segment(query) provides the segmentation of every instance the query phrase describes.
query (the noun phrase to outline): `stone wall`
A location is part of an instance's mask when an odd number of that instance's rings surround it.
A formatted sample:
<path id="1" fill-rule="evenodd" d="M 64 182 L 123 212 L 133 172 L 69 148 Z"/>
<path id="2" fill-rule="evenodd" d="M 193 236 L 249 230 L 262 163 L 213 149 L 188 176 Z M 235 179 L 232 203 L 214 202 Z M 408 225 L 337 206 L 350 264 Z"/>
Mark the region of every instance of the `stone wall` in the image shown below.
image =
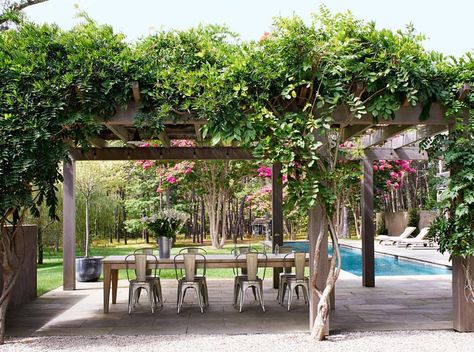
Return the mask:
<path id="1" fill-rule="evenodd" d="M 409 212 L 384 212 L 385 222 L 385 226 L 388 232 L 388 235 L 393 236 L 398 236 L 404 231 L 408 224 L 409 220 Z"/>
<path id="2" fill-rule="evenodd" d="M 16 242 L 18 253 L 24 253 L 24 261 L 18 278 L 15 285 L 10 303 L 10 307 L 16 307 L 28 302 L 37 297 L 37 274 L 36 270 L 37 256 L 37 225 L 23 225 L 23 232 L 19 234 Z M 0 290 L 3 286 L 2 277 L 0 274 Z"/>
<path id="3" fill-rule="evenodd" d="M 435 211 L 427 210 L 421 210 L 420 213 L 420 218 L 418 228 L 421 229 L 425 227 L 429 227 L 430 225 L 433 221 L 438 215 L 439 214 Z"/>

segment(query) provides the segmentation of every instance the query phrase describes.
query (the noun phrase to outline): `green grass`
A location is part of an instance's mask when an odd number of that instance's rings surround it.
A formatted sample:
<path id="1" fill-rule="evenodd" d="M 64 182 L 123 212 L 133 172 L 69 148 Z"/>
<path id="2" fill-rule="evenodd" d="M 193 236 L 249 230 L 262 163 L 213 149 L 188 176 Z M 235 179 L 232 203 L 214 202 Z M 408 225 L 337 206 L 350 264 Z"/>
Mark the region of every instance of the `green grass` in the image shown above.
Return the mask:
<path id="1" fill-rule="evenodd" d="M 38 279 L 37 292 L 39 296 L 62 285 L 63 276 L 62 251 L 55 253 L 47 249 L 44 254 L 44 263 L 37 266 L 37 281 Z M 92 248 L 91 254 L 95 256 L 126 255 L 132 253 L 137 249 L 147 247 L 155 247 L 151 244 L 147 245 L 135 240 L 131 240 L 128 245 L 121 244 L 116 243 L 112 244 L 105 242 L 96 243 Z M 214 249 L 209 245 L 202 245 L 194 244 L 189 240 L 180 239 L 171 251 L 172 255 L 176 254 L 181 248 L 185 247 L 196 246 L 204 248 L 210 254 L 229 254 L 234 246 L 233 244 L 227 244 L 221 249 Z M 232 278 L 234 275 L 232 269 L 208 269 L 207 274 L 208 278 Z M 175 273 L 173 269 L 166 269 L 161 270 L 160 277 L 167 279 L 175 279 Z M 258 250 L 263 250 L 262 243 L 258 240 L 253 242 L 245 241 L 237 245 L 245 245 L 251 243 L 252 247 Z M 119 279 L 128 279 L 125 270 L 119 270 Z M 266 278 L 271 274 L 270 270 L 266 270 Z M 77 256 L 84 255 L 78 251 Z"/>

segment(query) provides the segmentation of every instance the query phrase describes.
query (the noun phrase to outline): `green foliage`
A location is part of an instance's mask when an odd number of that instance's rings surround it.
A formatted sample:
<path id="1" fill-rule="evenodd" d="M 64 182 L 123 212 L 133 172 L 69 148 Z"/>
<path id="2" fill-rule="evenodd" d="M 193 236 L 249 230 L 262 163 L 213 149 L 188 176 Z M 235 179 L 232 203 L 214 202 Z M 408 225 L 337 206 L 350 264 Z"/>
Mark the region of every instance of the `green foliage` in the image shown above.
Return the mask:
<path id="1" fill-rule="evenodd" d="M 0 32 L 0 209 L 5 216 L 18 215 L 21 207 L 29 207 L 37 214 L 36 205 L 45 200 L 54 217 L 57 201 L 55 184 L 62 179 L 57 165 L 68 157 L 66 139 L 86 148 L 87 138 L 102 127 L 95 121 L 112 115 L 117 104 L 122 105 L 130 101 L 132 81 L 139 81 L 142 99 L 139 122 L 155 135 L 160 132 L 165 118 L 205 118 L 208 122 L 202 129 L 203 136 L 210 136 L 212 144 L 237 142 L 252 149 L 256 155 L 270 162 L 281 162 L 288 177 L 287 204 L 303 212 L 320 200 L 331 213 L 335 196 L 336 178 L 332 177 L 337 167 L 340 135 L 330 130 L 334 114 L 339 108 L 352 119 L 358 119 L 369 111 L 377 123 L 392 118 L 402 104 L 423 105 L 420 120 L 426 119 L 432 101 L 438 101 L 446 106 L 448 115 L 457 115 L 464 108 L 473 105 L 470 96 L 463 102 L 457 101 L 457 91 L 462 83 L 472 82 L 474 63 L 469 54 L 457 61 L 423 50 L 422 38 L 411 27 L 404 31 L 377 30 L 375 24 L 356 20 L 349 14 L 332 15 L 323 7 L 308 26 L 298 17 L 276 19 L 271 33 L 259 42 L 242 42 L 224 27 L 204 26 L 184 31 L 159 32 L 132 45 L 126 43 L 122 35 L 114 33 L 109 26 L 99 26 L 86 17 L 83 24 L 65 32 L 52 26 L 22 22 L 16 28 Z M 456 182 L 450 189 L 452 201 L 461 202 L 450 213 L 464 222 L 472 217 L 470 187 Z M 456 134 L 443 145 L 456 151 L 449 156 L 451 165 L 467 165 L 468 156 L 457 156 L 472 149 L 472 128 L 470 134 Z M 458 177 L 465 183 L 472 176 L 461 173 Z M 472 234 L 472 227 L 462 227 L 462 231 Z"/>
<path id="2" fill-rule="evenodd" d="M 412 237 L 413 237 L 417 235 L 419 231 L 418 226 L 419 226 L 420 216 L 419 210 L 415 208 L 413 208 L 409 210 L 409 214 L 408 225 L 406 225 L 410 227 L 414 227 L 417 229 L 413 232 Z"/>

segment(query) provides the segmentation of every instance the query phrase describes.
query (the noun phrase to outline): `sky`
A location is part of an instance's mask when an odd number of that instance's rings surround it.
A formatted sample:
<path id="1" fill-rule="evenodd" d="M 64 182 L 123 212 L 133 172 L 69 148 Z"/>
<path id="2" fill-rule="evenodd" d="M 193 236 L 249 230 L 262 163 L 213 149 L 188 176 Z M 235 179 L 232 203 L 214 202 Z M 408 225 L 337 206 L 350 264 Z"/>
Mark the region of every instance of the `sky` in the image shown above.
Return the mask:
<path id="1" fill-rule="evenodd" d="M 320 5 L 324 4 L 333 12 L 343 12 L 350 10 L 356 18 L 376 22 L 378 28 L 402 29 L 411 22 L 419 32 L 428 36 L 424 46 L 430 50 L 440 51 L 445 54 L 459 56 L 474 49 L 474 39 L 472 25 L 472 15 L 474 8 L 474 0 L 459 0 L 455 1 L 439 0 L 329 0 L 324 1 L 312 0 L 198 0 L 127 0 L 50 0 L 45 3 L 26 8 L 25 12 L 30 19 L 39 23 L 56 23 L 62 28 L 68 29 L 78 22 L 76 4 L 91 17 L 99 23 L 112 25 L 115 30 L 123 33 L 132 41 L 161 29 L 185 29 L 202 23 L 217 24 L 226 24 L 233 31 L 240 34 L 243 40 L 257 39 L 266 31 L 271 31 L 272 20 L 274 16 L 291 16 L 295 14 L 310 22 L 310 13 L 318 11 Z"/>

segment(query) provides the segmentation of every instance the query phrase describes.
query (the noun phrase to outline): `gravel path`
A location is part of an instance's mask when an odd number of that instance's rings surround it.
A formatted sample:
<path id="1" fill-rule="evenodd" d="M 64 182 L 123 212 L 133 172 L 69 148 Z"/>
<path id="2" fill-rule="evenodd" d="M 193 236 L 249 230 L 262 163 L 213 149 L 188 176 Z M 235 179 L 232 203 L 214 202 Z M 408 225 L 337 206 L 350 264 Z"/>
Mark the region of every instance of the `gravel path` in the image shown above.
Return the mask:
<path id="1" fill-rule="evenodd" d="M 106 352 L 111 351 L 138 351 L 143 352 L 150 351 L 183 352 L 190 351 L 194 352 L 207 351 L 256 351 L 260 352 L 280 350 L 291 351 L 344 352 L 342 351 L 359 352 L 379 351 L 388 352 L 408 352 L 412 351 L 423 352 L 446 352 L 450 351 L 463 352 L 474 352 L 474 334 L 463 334 L 450 331 L 394 331 L 390 332 L 373 332 L 345 333 L 330 336 L 328 340 L 323 342 L 315 342 L 307 334 L 249 335 L 194 335 L 130 336 L 72 337 L 46 337 L 12 338 L 8 340 L 6 345 L 0 347 L 0 351 L 30 352 L 57 351 L 91 352 L 96 351 Z"/>

